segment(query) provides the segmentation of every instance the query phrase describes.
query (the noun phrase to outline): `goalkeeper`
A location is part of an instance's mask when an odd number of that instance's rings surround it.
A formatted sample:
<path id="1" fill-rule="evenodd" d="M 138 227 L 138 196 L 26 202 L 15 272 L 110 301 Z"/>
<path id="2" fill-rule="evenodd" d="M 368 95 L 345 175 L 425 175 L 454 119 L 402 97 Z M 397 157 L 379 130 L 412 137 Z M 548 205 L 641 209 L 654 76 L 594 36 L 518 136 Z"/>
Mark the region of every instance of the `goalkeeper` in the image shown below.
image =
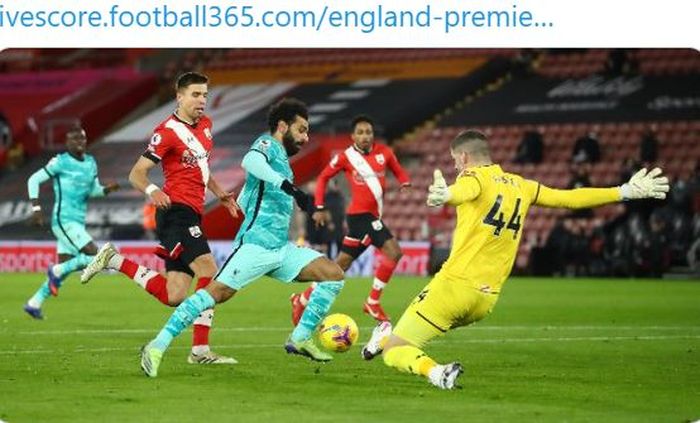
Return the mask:
<path id="1" fill-rule="evenodd" d="M 480 131 L 468 130 L 455 137 L 451 144 L 451 154 L 459 175 L 453 185 L 448 186 L 440 170 L 435 170 L 433 183 L 429 188 L 427 204 L 432 207 L 448 205 L 456 208 L 457 220 L 450 254 L 442 268 L 410 304 L 394 328 L 386 321 L 376 327 L 370 340 L 363 350 L 363 358 L 370 359 L 382 352 L 385 364 L 396 369 L 426 377 L 431 384 L 442 389 L 453 389 L 463 369 L 460 363 L 438 364 L 422 350 L 429 341 L 453 329 L 471 324 L 484 318 L 491 312 L 515 260 L 527 211 L 531 205 L 574 209 L 599 206 L 615 202 L 649 198 L 664 199 L 669 189 L 668 180 L 658 168 L 649 171 L 642 169 L 621 186 L 608 188 L 582 188 L 570 190 L 553 189 L 515 174 L 505 172 L 491 160 L 487 138 Z"/>

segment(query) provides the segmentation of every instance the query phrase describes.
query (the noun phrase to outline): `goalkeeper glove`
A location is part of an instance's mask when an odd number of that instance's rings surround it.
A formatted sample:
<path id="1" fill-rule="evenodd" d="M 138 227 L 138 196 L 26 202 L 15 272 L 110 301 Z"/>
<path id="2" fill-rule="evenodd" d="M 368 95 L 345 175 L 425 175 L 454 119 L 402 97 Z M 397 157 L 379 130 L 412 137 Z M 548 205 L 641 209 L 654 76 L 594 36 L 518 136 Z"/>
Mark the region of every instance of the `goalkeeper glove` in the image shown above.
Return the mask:
<path id="1" fill-rule="evenodd" d="M 661 176 L 662 170 L 657 167 L 647 173 L 647 169 L 643 168 L 634 174 L 627 183 L 620 186 L 620 192 L 623 200 L 643 199 L 647 198 L 666 199 L 666 194 L 669 190 L 669 182 L 667 177 Z"/>
<path id="2" fill-rule="evenodd" d="M 427 205 L 431 207 L 436 207 L 441 206 L 448 202 L 451 197 L 451 194 L 449 190 L 446 182 L 440 170 L 436 169 L 434 172 L 433 183 L 428 187 L 429 192 L 427 200 Z"/>
<path id="3" fill-rule="evenodd" d="M 282 183 L 280 187 L 285 193 L 293 197 L 300 209 L 310 215 L 315 211 L 313 204 L 313 198 L 308 194 L 297 187 L 285 179 Z"/>

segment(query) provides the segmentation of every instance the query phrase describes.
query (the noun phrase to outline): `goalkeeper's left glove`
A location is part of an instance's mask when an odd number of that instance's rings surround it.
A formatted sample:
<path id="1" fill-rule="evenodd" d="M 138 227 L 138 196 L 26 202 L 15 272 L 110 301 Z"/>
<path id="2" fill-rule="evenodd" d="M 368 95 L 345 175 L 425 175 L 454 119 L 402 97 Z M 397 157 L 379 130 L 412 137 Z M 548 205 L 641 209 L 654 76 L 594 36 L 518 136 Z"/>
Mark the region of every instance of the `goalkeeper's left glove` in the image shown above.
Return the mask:
<path id="1" fill-rule="evenodd" d="M 433 183 L 428 187 L 429 192 L 427 200 L 427 205 L 431 207 L 436 207 L 441 206 L 448 202 L 451 196 L 451 194 L 449 190 L 446 182 L 440 170 L 435 168 L 434 172 Z"/>
<path id="2" fill-rule="evenodd" d="M 669 193 L 669 182 L 667 177 L 661 176 L 662 170 L 657 167 L 647 173 L 647 169 L 643 168 L 633 175 L 628 182 L 620 186 L 620 192 L 623 200 L 645 199 L 646 198 L 665 199 L 667 191 Z"/>

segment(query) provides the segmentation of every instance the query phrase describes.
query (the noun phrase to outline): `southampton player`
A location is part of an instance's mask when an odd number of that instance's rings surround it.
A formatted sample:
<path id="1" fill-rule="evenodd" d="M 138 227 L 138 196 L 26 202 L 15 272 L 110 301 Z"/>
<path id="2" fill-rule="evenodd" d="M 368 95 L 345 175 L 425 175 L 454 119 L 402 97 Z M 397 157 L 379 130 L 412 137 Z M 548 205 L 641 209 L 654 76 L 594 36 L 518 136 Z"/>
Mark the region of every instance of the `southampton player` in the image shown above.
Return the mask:
<path id="1" fill-rule="evenodd" d="M 401 191 L 405 192 L 410 186 L 409 176 L 401 166 L 393 152 L 388 146 L 374 143 L 374 123 L 366 116 L 359 116 L 352 120 L 352 145 L 332 159 L 322 172 L 318 178 L 315 194 L 315 202 L 316 210 L 312 217 L 317 225 L 325 225 L 327 217 L 324 205 L 325 188 L 329 180 L 343 170 L 350 186 L 352 199 L 347 210 L 348 232 L 345 237 L 336 262 L 345 271 L 371 244 L 381 250 L 383 256 L 376 270 L 372 288 L 363 306 L 363 311 L 371 317 L 379 321 L 386 321 L 390 319 L 381 306 L 380 298 L 385 287 L 388 283 L 402 254 L 398 243 L 382 220 L 383 198 L 387 169 L 391 170 L 401 185 Z M 314 289 L 312 285 L 301 294 L 294 294 L 290 299 L 292 303 L 292 323 L 297 323 Z"/>
<path id="2" fill-rule="evenodd" d="M 452 329 L 471 324 L 484 318 L 490 313 L 509 274 L 515 259 L 527 211 L 531 205 L 565 208 L 588 208 L 621 201 L 650 198 L 664 199 L 669 189 L 667 177 L 661 177 L 661 170 L 657 168 L 647 173 L 646 169 L 641 170 L 620 187 L 558 190 L 504 171 L 491 161 L 487 139 L 480 131 L 468 130 L 457 136 L 451 143 L 451 152 L 458 174 L 456 182 L 448 187 L 440 171 L 436 169 L 433 183 L 429 188 L 428 205 L 436 207 L 446 204 L 456 207 L 457 219 L 450 255 L 442 268 L 410 304 L 390 335 L 390 324 L 381 324 L 376 328 L 370 341 L 363 350 L 364 358 L 370 359 L 382 350 L 385 364 L 403 371 L 425 376 L 434 385 L 443 389 L 454 389 L 457 377 L 462 373 L 462 366 L 456 362 L 440 365 L 421 350 L 428 342 Z"/>
<path id="3" fill-rule="evenodd" d="M 289 227 L 295 203 L 307 213 L 313 211 L 313 198 L 293 185 L 293 173 L 288 160 L 308 142 L 308 113 L 305 104 L 295 99 L 283 99 L 271 107 L 268 116 L 269 133 L 261 135 L 252 145 L 241 163 L 247 174 L 245 184 L 238 201 L 244 206 L 245 218 L 233 244 L 233 251 L 211 284 L 188 298 L 175 311 L 159 334 L 142 349 L 141 368 L 148 377 L 155 377 L 164 352 L 175 337 L 188 327 L 201 311 L 226 301 L 249 284 L 265 275 L 287 283 L 295 281 L 319 281 L 299 322 L 289 337 L 285 346 L 286 352 L 302 355 L 316 361 L 330 361 L 332 356 L 320 350 L 314 343 L 311 336 L 319 322 L 324 318 L 344 284 L 342 271 L 339 266 L 318 252 L 308 248 L 298 247 L 289 242 Z"/>
<path id="4" fill-rule="evenodd" d="M 92 156 L 85 153 L 87 141 L 86 133 L 81 127 L 69 129 L 66 135 L 65 141 L 67 152 L 55 156 L 43 167 L 32 175 L 28 180 L 28 190 L 33 209 L 32 221 L 41 227 L 44 223 L 44 217 L 39 202 L 39 186 L 52 178 L 55 201 L 52 216 L 51 229 L 57 240 L 58 264 L 50 266 L 47 272 L 47 279 L 24 306 L 25 312 L 37 319 L 43 319 L 41 308 L 44 302 L 50 295 L 57 296 L 62 282 L 71 272 L 83 269 L 92 259 L 97 252 L 97 248 L 84 226 L 88 199 L 104 196 L 118 189 L 118 184 L 111 183 L 103 187 L 98 178 L 97 164 Z"/>
<path id="5" fill-rule="evenodd" d="M 138 264 L 120 255 L 111 243 L 105 244 L 91 263 L 85 270 L 81 278 L 84 283 L 105 268 L 117 270 L 133 280 L 142 288 L 167 306 L 178 306 L 186 297 L 193 277 L 197 276 L 196 290 L 207 286 L 216 272 L 216 263 L 201 228 L 201 220 L 207 188 L 213 192 L 233 216 L 237 216 L 237 204 L 231 195 L 220 188 L 209 171 L 209 159 L 213 145 L 211 130 L 212 122 L 203 112 L 207 101 L 208 81 L 206 76 L 191 72 L 179 77 L 176 84 L 178 109 L 157 127 L 146 151 L 138 160 L 130 172 L 129 179 L 133 186 L 147 195 L 158 209 L 156 213 L 156 233 L 161 243 L 159 255 L 165 259 L 166 276 Z M 209 349 L 209 333 L 213 317 L 213 309 L 204 310 L 195 322 L 192 349 L 187 362 L 194 364 L 234 364 L 235 359 L 216 354 Z M 165 183 L 162 189 L 149 181 L 148 172 L 162 162 Z"/>

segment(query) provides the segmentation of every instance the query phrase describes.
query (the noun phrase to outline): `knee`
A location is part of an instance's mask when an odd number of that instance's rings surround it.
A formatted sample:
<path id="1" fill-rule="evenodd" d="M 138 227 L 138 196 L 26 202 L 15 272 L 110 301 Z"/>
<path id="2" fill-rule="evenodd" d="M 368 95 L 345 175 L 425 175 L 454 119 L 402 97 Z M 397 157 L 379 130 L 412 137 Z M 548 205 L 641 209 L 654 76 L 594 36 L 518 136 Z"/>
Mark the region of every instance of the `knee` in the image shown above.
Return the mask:
<path id="1" fill-rule="evenodd" d="M 213 281 L 205 288 L 209 294 L 210 294 L 217 304 L 222 303 L 226 301 L 236 294 L 236 290 L 233 289 L 217 281 Z"/>
<path id="2" fill-rule="evenodd" d="M 403 257 L 403 254 L 401 250 L 399 249 L 395 249 L 397 250 L 392 251 L 389 257 L 390 259 L 396 263 Z"/>
<path id="3" fill-rule="evenodd" d="M 186 298 L 186 291 L 185 291 L 180 290 L 172 292 L 168 291 L 168 305 L 172 307 L 175 307 L 181 304 Z"/>
<path id="4" fill-rule="evenodd" d="M 214 277 L 217 271 L 216 262 L 211 254 L 207 254 L 199 257 L 193 261 L 190 267 L 199 277 Z"/>
<path id="5" fill-rule="evenodd" d="M 326 273 L 324 280 L 333 281 L 343 281 L 344 277 L 344 272 L 342 268 L 336 263 L 332 263 L 328 268 L 325 273 Z"/>

